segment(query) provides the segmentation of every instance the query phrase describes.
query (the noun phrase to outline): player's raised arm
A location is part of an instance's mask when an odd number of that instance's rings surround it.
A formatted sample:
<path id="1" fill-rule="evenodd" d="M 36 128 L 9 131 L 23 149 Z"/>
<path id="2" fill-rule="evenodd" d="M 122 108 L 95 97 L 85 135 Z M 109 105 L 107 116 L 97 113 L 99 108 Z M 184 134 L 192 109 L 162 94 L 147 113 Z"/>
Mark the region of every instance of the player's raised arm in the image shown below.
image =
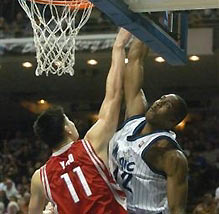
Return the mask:
<path id="1" fill-rule="evenodd" d="M 167 192 L 168 204 L 170 212 L 170 214 L 185 214 L 186 212 L 187 195 L 188 189 L 188 182 L 187 178 L 188 174 L 188 166 L 187 161 L 184 155 L 181 151 L 175 150 L 171 150 L 173 151 L 166 152 L 164 160 L 164 170 L 167 176 Z"/>
<path id="2" fill-rule="evenodd" d="M 38 170 L 33 174 L 31 182 L 31 196 L 28 211 L 29 214 L 42 214 L 45 206 L 46 199 L 44 195 L 43 190 L 42 184 L 40 178 L 40 171 Z"/>
<path id="3" fill-rule="evenodd" d="M 127 118 L 133 115 L 141 114 L 145 113 L 147 106 L 147 102 L 142 89 L 143 79 L 143 71 L 144 73 L 143 67 L 145 56 L 146 56 L 148 52 L 148 48 L 144 45 L 145 44 L 136 38 L 135 38 L 132 43 L 128 54 L 128 59 L 129 61 L 126 67 L 127 67 L 125 74 L 125 79 L 124 86 L 125 90 L 126 112 L 126 118 Z"/>
<path id="4" fill-rule="evenodd" d="M 89 140 L 92 144 L 97 153 L 102 151 L 107 152 L 108 143 L 110 139 L 113 135 L 117 128 L 121 102 L 122 96 L 122 92 L 125 67 L 125 47 L 129 40 L 130 40 L 131 34 L 125 30 L 121 28 L 116 38 L 116 40 L 113 46 L 112 55 L 112 61 L 110 71 L 109 71 L 106 83 L 106 91 L 104 100 L 99 111 L 98 120 L 90 130 L 86 133 L 85 139 Z"/>

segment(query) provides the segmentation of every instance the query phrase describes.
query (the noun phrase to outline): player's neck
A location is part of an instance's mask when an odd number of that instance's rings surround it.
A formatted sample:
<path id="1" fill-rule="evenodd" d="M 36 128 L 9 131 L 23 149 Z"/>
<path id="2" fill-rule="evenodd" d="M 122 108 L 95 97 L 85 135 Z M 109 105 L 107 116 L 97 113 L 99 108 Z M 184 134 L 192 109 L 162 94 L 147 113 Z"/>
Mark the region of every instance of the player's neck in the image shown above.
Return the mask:
<path id="1" fill-rule="evenodd" d="M 55 152 L 59 150 L 63 147 L 71 143 L 72 143 L 72 139 L 68 138 L 60 144 L 59 145 L 59 146 L 53 149 L 53 152 Z"/>
<path id="2" fill-rule="evenodd" d="M 146 123 L 146 124 L 142 130 L 141 133 L 141 135 L 149 134 L 159 130 L 161 130 L 161 128 L 157 127 L 154 126 L 149 123 Z"/>

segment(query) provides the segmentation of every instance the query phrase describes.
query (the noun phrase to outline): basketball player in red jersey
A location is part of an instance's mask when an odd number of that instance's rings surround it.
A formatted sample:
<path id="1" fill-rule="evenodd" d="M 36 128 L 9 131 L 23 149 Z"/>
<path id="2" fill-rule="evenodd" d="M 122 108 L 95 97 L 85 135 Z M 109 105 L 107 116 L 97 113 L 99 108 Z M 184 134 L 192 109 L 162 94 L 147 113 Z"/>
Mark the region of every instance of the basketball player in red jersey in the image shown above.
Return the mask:
<path id="1" fill-rule="evenodd" d="M 106 83 L 106 94 L 98 115 L 98 120 L 86 134 L 83 140 L 78 140 L 79 135 L 74 124 L 64 113 L 61 107 L 54 107 L 49 109 L 40 115 L 34 124 L 34 130 L 37 136 L 52 149 L 53 153 L 49 160 L 40 169 L 36 171 L 32 177 L 31 186 L 31 197 L 29 207 L 29 214 L 42 214 L 46 201 L 50 201 L 54 207 L 54 213 L 65 214 L 126 214 L 126 207 L 119 191 L 114 189 L 114 182 L 111 175 L 107 169 L 108 163 L 108 143 L 116 130 L 118 123 L 122 94 L 123 78 L 125 67 L 125 46 L 131 38 L 131 34 L 122 28 L 117 36 L 112 52 L 112 61 L 111 66 Z"/>

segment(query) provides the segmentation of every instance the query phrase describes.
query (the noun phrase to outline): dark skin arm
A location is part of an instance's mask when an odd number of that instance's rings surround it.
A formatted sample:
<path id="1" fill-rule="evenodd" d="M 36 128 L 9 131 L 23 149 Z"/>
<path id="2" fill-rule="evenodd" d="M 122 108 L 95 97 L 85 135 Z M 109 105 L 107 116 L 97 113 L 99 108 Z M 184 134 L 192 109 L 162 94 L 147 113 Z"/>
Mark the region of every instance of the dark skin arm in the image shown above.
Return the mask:
<path id="1" fill-rule="evenodd" d="M 183 214 L 185 213 L 185 209 L 187 196 L 188 185 L 187 176 L 188 168 L 187 161 L 185 157 L 181 152 L 177 150 L 173 150 L 166 153 L 164 159 L 165 163 L 164 170 L 167 175 L 167 190 L 168 202 L 171 214 Z"/>
<path id="2" fill-rule="evenodd" d="M 124 84 L 125 94 L 126 109 L 126 113 L 125 117 L 128 118 L 134 115 L 141 114 L 145 113 L 148 105 L 144 93 L 142 89 L 143 81 L 143 74 L 144 70 L 143 66 L 144 64 L 144 60 L 147 55 L 149 50 L 141 41 L 136 38 L 135 38 L 132 43 L 129 51 L 128 54 L 129 63 L 127 64 L 126 68 Z"/>
<path id="3" fill-rule="evenodd" d="M 170 214 L 185 214 L 186 203 L 187 199 L 188 183 L 187 179 L 188 171 L 188 166 L 187 159 L 181 151 L 177 150 L 166 140 L 160 140 L 153 146 L 150 149 L 144 156 L 144 160 L 148 162 L 156 169 L 165 173 L 167 177 L 167 191 L 168 205 L 170 210 Z"/>

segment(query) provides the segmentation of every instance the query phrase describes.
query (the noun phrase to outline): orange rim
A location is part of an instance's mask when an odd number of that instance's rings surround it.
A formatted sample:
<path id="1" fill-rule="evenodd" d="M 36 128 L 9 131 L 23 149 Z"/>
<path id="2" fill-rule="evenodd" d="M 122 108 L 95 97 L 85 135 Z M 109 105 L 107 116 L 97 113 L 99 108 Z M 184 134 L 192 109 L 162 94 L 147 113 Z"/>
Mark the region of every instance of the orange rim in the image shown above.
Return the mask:
<path id="1" fill-rule="evenodd" d="M 90 2 L 86 0 L 73 0 L 69 1 L 63 0 L 64 1 L 58 0 L 60 1 L 56 0 L 29 0 L 29 1 L 38 3 L 43 4 L 50 4 L 60 6 L 68 6 L 72 9 L 80 7 L 78 8 L 81 9 L 85 9 L 91 7 L 93 7 L 93 4 Z"/>

